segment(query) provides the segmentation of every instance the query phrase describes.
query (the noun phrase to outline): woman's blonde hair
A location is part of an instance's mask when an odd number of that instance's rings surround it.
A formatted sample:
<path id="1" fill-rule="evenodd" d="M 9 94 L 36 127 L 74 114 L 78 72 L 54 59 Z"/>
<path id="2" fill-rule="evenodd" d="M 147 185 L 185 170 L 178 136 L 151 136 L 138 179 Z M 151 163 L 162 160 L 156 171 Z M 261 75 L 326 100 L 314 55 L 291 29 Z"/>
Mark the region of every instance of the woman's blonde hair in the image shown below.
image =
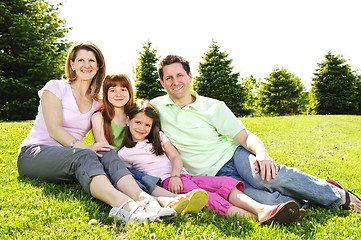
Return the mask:
<path id="1" fill-rule="evenodd" d="M 99 94 L 106 71 L 106 66 L 104 57 L 102 53 L 98 47 L 94 44 L 88 41 L 84 42 L 80 41 L 74 43 L 69 49 L 65 65 L 65 72 L 66 78 L 69 83 L 76 80 L 76 73 L 72 69 L 71 65 L 71 61 L 75 61 L 76 56 L 78 51 L 84 49 L 93 52 L 96 58 L 98 66 L 98 70 L 96 74 L 93 78 L 88 90 L 88 94 L 92 96 L 93 99 L 99 100 L 100 96 Z"/>

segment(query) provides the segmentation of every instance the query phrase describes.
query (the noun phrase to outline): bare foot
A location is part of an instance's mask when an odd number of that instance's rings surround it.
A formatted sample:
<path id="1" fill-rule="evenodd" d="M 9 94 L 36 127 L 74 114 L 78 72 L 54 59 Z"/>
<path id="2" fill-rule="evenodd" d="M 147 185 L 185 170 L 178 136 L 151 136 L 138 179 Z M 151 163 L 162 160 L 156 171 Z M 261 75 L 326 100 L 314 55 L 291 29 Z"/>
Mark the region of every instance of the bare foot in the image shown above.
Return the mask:
<path id="1" fill-rule="evenodd" d="M 361 214 L 361 201 L 353 194 L 349 192 L 350 200 L 351 205 L 352 205 L 354 210 L 359 214 Z M 344 190 L 340 188 L 338 189 L 342 196 L 343 202 L 342 200 L 342 205 L 346 203 L 346 194 Z"/>
<path id="2" fill-rule="evenodd" d="M 351 204 L 355 207 L 353 207 L 355 211 L 359 214 L 361 213 L 361 202 L 354 194 L 350 193 L 350 200 Z"/>
<path id="3" fill-rule="evenodd" d="M 351 204 L 351 208 L 353 205 L 353 209 L 359 214 L 361 213 L 361 201 L 353 194 L 349 192 L 350 200 Z M 345 194 L 344 190 L 342 190 L 343 192 L 343 203 L 345 200 Z"/>
<path id="4" fill-rule="evenodd" d="M 246 210 L 235 206 L 232 206 L 228 208 L 225 214 L 227 216 L 231 217 L 235 215 L 238 215 L 240 217 L 246 217 L 250 219 L 254 219 L 257 220 L 257 215 L 254 214 Z"/>
<path id="5" fill-rule="evenodd" d="M 258 220 L 261 220 L 265 218 L 270 215 L 270 214 L 275 207 L 277 207 L 277 205 L 273 205 L 275 206 L 266 206 L 259 210 L 258 215 Z"/>

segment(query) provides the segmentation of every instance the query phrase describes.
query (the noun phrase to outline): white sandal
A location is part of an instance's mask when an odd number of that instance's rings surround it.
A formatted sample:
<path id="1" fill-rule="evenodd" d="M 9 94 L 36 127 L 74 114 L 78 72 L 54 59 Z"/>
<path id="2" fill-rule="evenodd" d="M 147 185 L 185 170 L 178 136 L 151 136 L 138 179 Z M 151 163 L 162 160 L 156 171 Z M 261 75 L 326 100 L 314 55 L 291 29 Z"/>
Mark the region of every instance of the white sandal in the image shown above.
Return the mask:
<path id="1" fill-rule="evenodd" d="M 126 201 L 119 207 L 114 207 L 110 210 L 109 215 L 109 217 L 113 217 L 116 216 L 118 220 L 119 220 L 125 223 L 128 223 L 133 221 L 139 223 L 143 223 L 147 221 L 147 219 L 150 219 L 150 221 L 154 221 L 159 218 L 158 215 L 154 214 L 146 213 L 133 213 L 140 207 L 141 207 L 138 203 L 136 207 L 135 207 L 129 212 L 123 209 L 123 208 L 126 204 L 130 202 L 135 202 L 131 199 L 130 199 Z"/>
<path id="2" fill-rule="evenodd" d="M 172 217 L 177 215 L 177 213 L 174 209 L 170 208 L 162 208 L 157 201 L 153 198 L 148 198 L 148 199 L 141 201 L 137 201 L 137 202 L 147 213 L 151 214 L 155 214 L 159 216 L 160 217 Z"/>

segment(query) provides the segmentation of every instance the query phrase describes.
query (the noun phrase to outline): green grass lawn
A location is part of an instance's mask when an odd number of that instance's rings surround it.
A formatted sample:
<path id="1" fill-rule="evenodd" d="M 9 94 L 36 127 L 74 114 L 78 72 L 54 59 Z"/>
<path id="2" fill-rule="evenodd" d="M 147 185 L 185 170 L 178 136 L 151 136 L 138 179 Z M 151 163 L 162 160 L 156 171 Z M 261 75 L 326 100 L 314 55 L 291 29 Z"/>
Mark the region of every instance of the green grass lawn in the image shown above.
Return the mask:
<path id="1" fill-rule="evenodd" d="M 107 217 L 110 207 L 99 201 L 90 198 L 77 183 L 63 184 L 55 184 L 19 177 L 16 166 L 18 147 L 32 127 L 32 121 L 25 122 L 0 122 L 0 204 L 0 239 L 329 239 L 361 239 L 361 217 L 351 211 L 345 211 L 338 209 L 329 210 L 321 208 L 307 209 L 307 215 L 301 223 L 295 223 L 288 226 L 271 225 L 267 226 L 261 226 L 255 221 L 235 217 L 231 218 L 221 217 L 207 210 L 197 214 L 184 214 L 174 219 L 141 225 L 131 224 L 125 225 Z M 337 180 L 350 190 L 361 195 L 361 169 L 359 165 L 361 154 L 361 116 L 291 116 L 287 117 L 242 118 L 243 122 L 249 130 L 258 135 L 264 142 L 273 158 L 279 163 L 294 167 L 320 178 Z M 97 219 L 97 224 L 88 224 L 91 219 Z M 92 141 L 89 134 L 86 141 Z"/>

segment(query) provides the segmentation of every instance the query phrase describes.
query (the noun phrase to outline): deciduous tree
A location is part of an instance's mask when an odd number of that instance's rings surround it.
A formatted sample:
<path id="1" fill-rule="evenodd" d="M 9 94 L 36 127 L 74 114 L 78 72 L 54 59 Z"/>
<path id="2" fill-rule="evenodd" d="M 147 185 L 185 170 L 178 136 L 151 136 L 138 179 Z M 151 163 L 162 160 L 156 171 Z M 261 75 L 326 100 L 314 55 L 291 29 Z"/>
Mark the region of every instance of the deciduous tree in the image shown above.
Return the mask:
<path id="1" fill-rule="evenodd" d="M 357 108 L 356 114 L 361 115 L 361 75 L 358 75 L 357 78 L 357 80 L 355 92 L 356 92 L 355 96 L 355 100 L 356 110 Z"/>
<path id="2" fill-rule="evenodd" d="M 241 84 L 243 87 L 245 95 L 246 94 L 244 107 L 245 105 L 245 111 L 246 115 L 253 115 L 251 116 L 259 115 L 260 111 L 258 105 L 258 96 L 257 92 L 260 86 L 261 79 L 257 79 L 252 75 L 248 76 L 250 77 L 242 78 L 241 80 Z"/>
<path id="3" fill-rule="evenodd" d="M 36 92 L 48 81 L 56 78 L 60 78 L 63 73 L 64 60 L 66 56 L 66 51 L 69 45 L 65 41 L 64 36 L 70 30 L 65 26 L 66 22 L 58 18 L 59 10 L 58 6 L 51 5 L 45 0 L 9 0 L 0 2 L 0 119 L 6 120 L 33 119 L 36 114 L 39 99 Z"/>

